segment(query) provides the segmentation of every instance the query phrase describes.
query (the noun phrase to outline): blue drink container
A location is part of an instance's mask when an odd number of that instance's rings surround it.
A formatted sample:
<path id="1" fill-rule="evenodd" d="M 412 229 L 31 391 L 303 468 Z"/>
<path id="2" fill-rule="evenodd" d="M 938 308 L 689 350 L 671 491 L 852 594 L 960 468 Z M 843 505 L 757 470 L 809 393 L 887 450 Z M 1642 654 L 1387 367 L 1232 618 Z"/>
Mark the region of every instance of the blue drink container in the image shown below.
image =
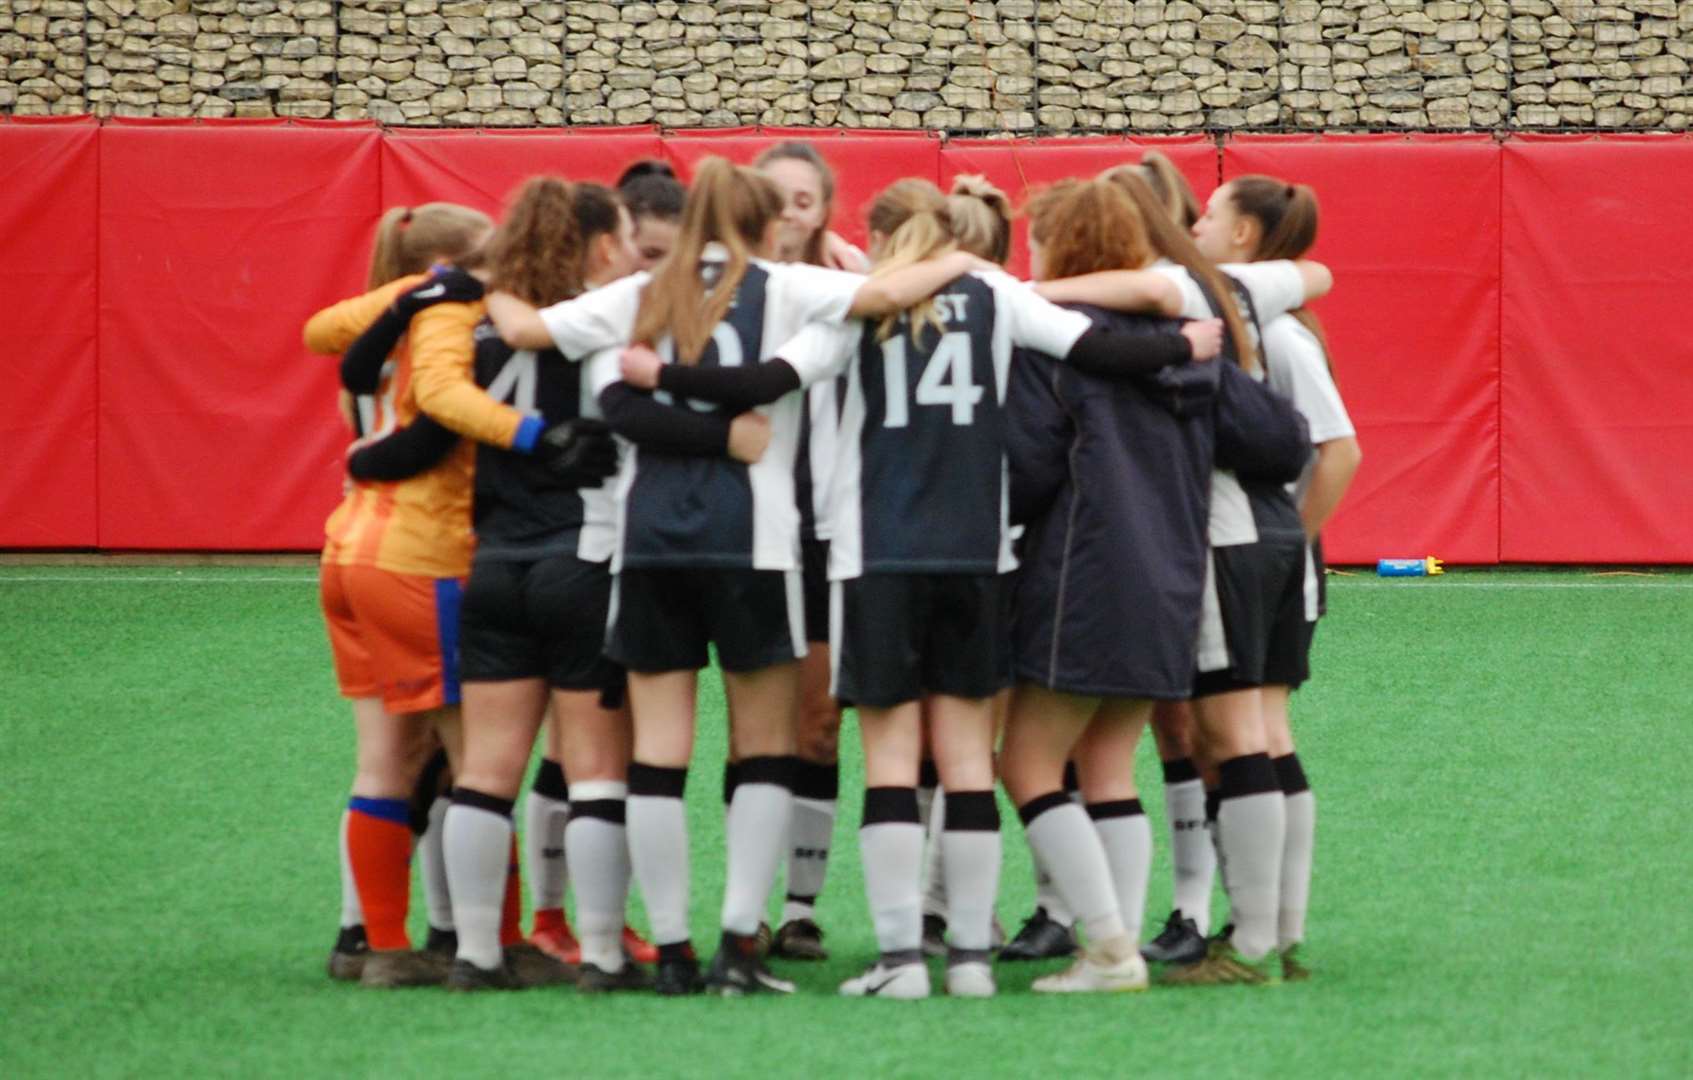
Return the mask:
<path id="1" fill-rule="evenodd" d="M 1397 576 L 1435 576 L 1445 573 L 1442 561 L 1432 556 L 1420 559 L 1382 559 L 1378 561 L 1377 568 L 1378 576 L 1386 577 Z"/>

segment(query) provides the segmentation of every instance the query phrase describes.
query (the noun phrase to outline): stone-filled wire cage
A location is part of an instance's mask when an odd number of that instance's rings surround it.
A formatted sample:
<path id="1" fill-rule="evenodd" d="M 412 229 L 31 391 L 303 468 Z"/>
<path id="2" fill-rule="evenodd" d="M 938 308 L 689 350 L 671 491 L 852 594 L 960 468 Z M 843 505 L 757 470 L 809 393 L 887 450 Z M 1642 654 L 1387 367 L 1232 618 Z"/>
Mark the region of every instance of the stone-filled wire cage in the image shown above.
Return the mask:
<path id="1" fill-rule="evenodd" d="M 418 126 L 538 127 L 654 123 L 667 127 L 787 125 L 1023 134 L 1208 131 L 1622 129 L 1685 130 L 1693 113 L 1693 0 L 1101 0 L 932 0 L 925 2 L 520 3 L 453 0 L 0 0 L 0 112 L 22 115 L 339 118 Z"/>

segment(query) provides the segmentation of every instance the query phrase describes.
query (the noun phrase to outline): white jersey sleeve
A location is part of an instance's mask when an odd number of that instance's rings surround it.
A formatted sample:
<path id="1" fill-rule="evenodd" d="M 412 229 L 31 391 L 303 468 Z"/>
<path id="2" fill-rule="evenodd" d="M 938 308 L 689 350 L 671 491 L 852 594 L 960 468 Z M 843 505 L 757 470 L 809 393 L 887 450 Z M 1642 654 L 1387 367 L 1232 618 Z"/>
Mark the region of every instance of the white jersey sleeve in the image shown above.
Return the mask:
<path id="1" fill-rule="evenodd" d="M 1159 260 L 1150 269 L 1162 274 L 1177 285 L 1182 299 L 1181 316 L 1190 319 L 1207 319 L 1216 317 L 1205 298 L 1204 294 L 1193 277 L 1184 267 L 1167 260 Z"/>
<path id="2" fill-rule="evenodd" d="M 1264 344 L 1271 388 L 1290 400 L 1308 422 L 1312 444 L 1320 445 L 1331 440 L 1355 436 L 1356 432 L 1330 373 L 1322 346 L 1306 327 L 1290 315 L 1282 315 L 1265 326 Z"/>
<path id="3" fill-rule="evenodd" d="M 867 279 L 865 275 L 799 263 L 763 264 L 771 274 L 773 282 L 779 283 L 781 302 L 779 309 L 783 317 L 800 324 L 816 321 L 838 323 L 846 319 L 854 298 Z"/>
<path id="4" fill-rule="evenodd" d="M 639 308 L 641 291 L 650 279 L 650 274 L 640 272 L 541 310 L 539 314 L 558 350 L 567 356 L 584 356 L 612 346 L 625 344 L 630 340 Z"/>
<path id="5" fill-rule="evenodd" d="M 842 375 L 857 352 L 864 324 L 856 320 L 843 323 L 810 322 L 796 335 L 776 351 L 776 357 L 788 363 L 798 374 L 804 388 Z"/>
<path id="6" fill-rule="evenodd" d="M 1012 346 L 1032 349 L 1063 360 L 1077 341 L 1092 325 L 1092 320 L 1082 313 L 1060 307 L 1038 295 L 1030 286 L 1006 274 L 991 272 L 977 274 L 993 288 L 998 315 L 1006 321 Z"/>
<path id="7" fill-rule="evenodd" d="M 1287 259 L 1243 264 L 1225 264 L 1219 268 L 1240 283 L 1250 295 L 1259 323 L 1264 326 L 1279 316 L 1304 303 L 1304 281 L 1296 265 Z"/>

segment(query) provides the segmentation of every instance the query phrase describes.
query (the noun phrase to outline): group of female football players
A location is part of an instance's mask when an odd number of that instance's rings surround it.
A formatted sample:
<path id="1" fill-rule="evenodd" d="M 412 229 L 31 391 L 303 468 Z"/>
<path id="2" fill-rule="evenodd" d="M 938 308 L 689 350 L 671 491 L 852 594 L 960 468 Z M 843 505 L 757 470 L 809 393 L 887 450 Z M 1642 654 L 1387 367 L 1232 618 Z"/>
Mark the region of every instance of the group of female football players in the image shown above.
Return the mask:
<path id="1" fill-rule="evenodd" d="M 1069 968 L 1034 982 L 1045 993 L 1143 989 L 1154 958 L 1168 983 L 1256 983 L 1308 974 L 1300 959 L 1315 807 L 1286 722 L 1288 694 L 1303 681 L 1321 597 L 1319 531 L 1345 491 L 1360 456 L 1308 301 L 1329 290 L 1328 270 L 1304 258 L 1317 236 L 1311 190 L 1261 176 L 1235 178 L 1202 206 L 1162 155 L 1041 190 L 1027 205 L 1032 283 L 1009 276 L 1010 202 L 983 179 L 894 182 L 868 206 L 866 253 L 829 231 L 835 180 L 809 144 L 781 143 L 748 168 L 707 158 L 686 190 L 665 165 L 637 164 L 615 188 L 542 176 L 523 185 L 497 227 L 473 210 L 441 203 L 390 210 L 379 227 L 368 292 L 314 314 L 305 333 L 313 351 L 341 355 L 345 413 L 354 428 L 345 498 L 328 523 L 321 591 L 341 691 L 354 702 L 359 760 L 341 832 L 343 908 L 330 974 L 369 985 L 512 989 L 571 981 L 584 991 L 790 992 L 765 959 L 826 957 L 815 912 L 837 814 L 841 706 L 855 707 L 866 771 L 859 848 L 879 956 L 842 994 L 920 999 L 932 992 L 925 952 L 944 951 L 949 995 L 995 994 L 992 961 L 1078 954 Z M 692 947 L 686 784 L 694 748 L 697 678 L 715 654 L 729 701 L 725 879 L 718 950 L 704 971 Z M 1153 841 L 1132 774 L 1137 741 L 1150 720 L 1164 761 L 1177 906 L 1155 941 L 1140 943 Z M 1019 810 L 1040 878 L 1040 907 L 1009 944 L 998 941 L 999 782 Z M 406 926 L 413 849 L 422 865 L 431 937 L 413 951 Z M 524 938 L 514 811 L 520 795 L 535 924 Z M 1208 939 L 1213 870 L 1220 864 L 1231 923 Z M 625 925 L 630 883 L 640 886 L 652 942 Z M 786 898 L 774 933 L 763 920 L 785 860 Z M 520 789 L 538 737 L 544 758 L 527 795 Z M 576 895 L 574 927 L 563 916 L 566 880 Z"/>

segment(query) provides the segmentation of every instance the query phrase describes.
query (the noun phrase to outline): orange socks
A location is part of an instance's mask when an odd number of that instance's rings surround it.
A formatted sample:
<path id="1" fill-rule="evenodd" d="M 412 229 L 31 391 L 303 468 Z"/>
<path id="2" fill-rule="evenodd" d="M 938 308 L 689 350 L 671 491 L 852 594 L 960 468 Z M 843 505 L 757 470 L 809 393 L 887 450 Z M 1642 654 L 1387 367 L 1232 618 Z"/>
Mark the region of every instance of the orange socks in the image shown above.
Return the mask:
<path id="1" fill-rule="evenodd" d="M 410 864 L 413 838 L 409 827 L 408 806 L 406 800 L 353 797 L 349 802 L 345 821 L 347 854 L 362 909 L 370 948 L 374 950 L 405 950 L 411 948 L 406 926 L 409 902 Z"/>

